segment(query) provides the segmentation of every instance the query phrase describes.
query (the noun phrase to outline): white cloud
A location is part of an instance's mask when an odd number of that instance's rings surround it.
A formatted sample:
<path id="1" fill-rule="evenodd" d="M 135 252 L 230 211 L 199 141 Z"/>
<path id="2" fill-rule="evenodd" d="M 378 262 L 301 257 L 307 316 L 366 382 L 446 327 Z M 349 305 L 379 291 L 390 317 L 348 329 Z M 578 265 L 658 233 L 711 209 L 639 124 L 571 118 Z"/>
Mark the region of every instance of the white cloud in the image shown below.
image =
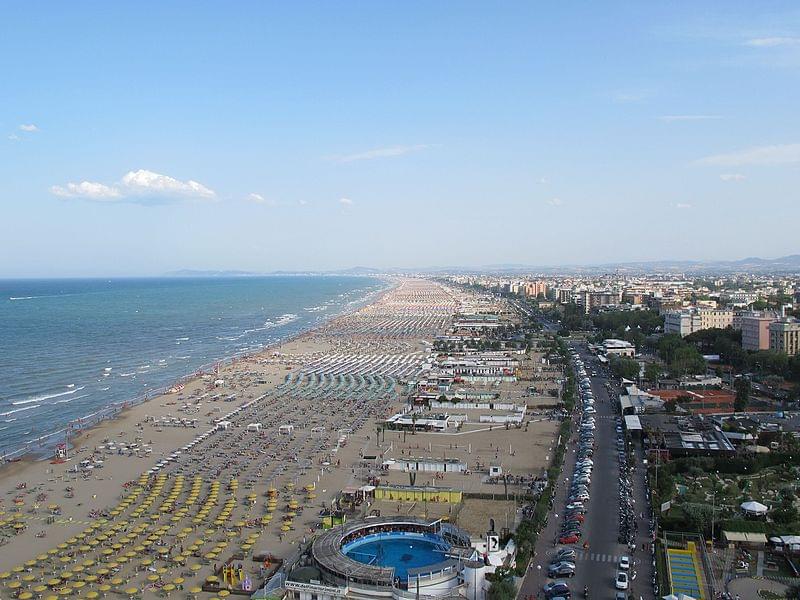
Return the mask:
<path id="1" fill-rule="evenodd" d="M 326 158 L 329 160 L 340 163 L 346 163 L 364 160 L 370 160 L 378 158 L 382 158 L 400 156 L 432 147 L 427 144 L 418 144 L 416 145 L 400 145 L 369 150 L 364 152 L 346 155 L 335 155 Z"/>
<path id="2" fill-rule="evenodd" d="M 752 47 L 764 48 L 767 47 L 792 46 L 800 46 L 800 37 L 776 36 L 774 37 L 752 38 L 745 41 L 745 45 Z"/>
<path id="3" fill-rule="evenodd" d="M 742 174 L 738 173 L 731 173 L 727 174 L 720 174 L 720 179 L 724 181 L 736 181 L 736 182 L 745 180 L 746 176 Z"/>
<path id="4" fill-rule="evenodd" d="M 213 190 L 193 180 L 182 181 L 166 175 L 156 173 L 148 170 L 141 169 L 136 171 L 129 171 L 122 179 L 122 185 L 130 190 L 130 194 L 182 196 L 209 199 L 216 195 Z"/>
<path id="5" fill-rule="evenodd" d="M 800 143 L 752 147 L 736 152 L 709 156 L 699 159 L 696 163 L 703 165 L 732 167 L 746 165 L 783 165 L 800 163 Z"/>
<path id="6" fill-rule="evenodd" d="M 544 185 L 549 183 L 549 180 L 545 177 L 540 177 L 537 182 L 540 184 Z"/>
<path id="7" fill-rule="evenodd" d="M 558 198 L 552 198 L 548 200 L 547 199 L 547 203 L 552 206 L 561 206 L 564 204 L 563 203 L 562 199 Z"/>
<path id="8" fill-rule="evenodd" d="M 344 197 L 339 199 L 339 203 L 343 206 L 351 206 L 355 203 L 354 202 L 353 200 L 349 198 Z"/>
<path id="9" fill-rule="evenodd" d="M 275 206 L 276 203 L 274 199 L 264 197 L 263 195 L 256 193 L 249 193 L 246 198 L 249 202 L 262 205 L 271 206 Z"/>
<path id="10" fill-rule="evenodd" d="M 93 200 L 104 201 L 115 200 L 122 197 L 121 192 L 116 188 L 97 182 L 83 181 L 79 183 L 68 183 L 64 186 L 55 185 L 50 188 L 51 193 L 57 196 L 67 198 L 77 198 L 79 197 Z"/>
<path id="11" fill-rule="evenodd" d="M 303 199 L 299 199 L 301 200 L 298 200 L 298 204 L 302 206 L 304 206 L 308 204 L 308 201 Z"/>
<path id="12" fill-rule="evenodd" d="M 7 136 L 8 139 L 12 141 L 19 141 L 20 139 L 20 137 L 16 134 L 12 133 Z"/>
<path id="13" fill-rule="evenodd" d="M 676 203 L 674 208 L 681 209 L 691 209 L 692 205 L 688 203 Z"/>
<path id="14" fill-rule="evenodd" d="M 718 115 L 705 115 L 699 114 L 695 115 L 692 114 L 688 115 L 667 115 L 659 116 L 658 119 L 665 122 L 697 121 L 704 120 L 715 120 L 722 119 L 722 116 Z"/>
<path id="15" fill-rule="evenodd" d="M 119 183 L 109 185 L 97 182 L 84 181 L 79 183 L 68 183 L 64 185 L 55 185 L 50 188 L 51 193 L 57 196 L 67 198 L 80 198 L 105 201 L 114 200 L 163 200 L 173 198 L 183 198 L 206 199 L 214 198 L 216 194 L 213 190 L 193 180 L 182 181 L 172 177 L 147 170 L 140 170 L 127 172 Z"/>
<path id="16" fill-rule="evenodd" d="M 19 131 L 30 132 L 38 132 L 39 128 L 34 124 L 23 124 L 19 125 Z"/>

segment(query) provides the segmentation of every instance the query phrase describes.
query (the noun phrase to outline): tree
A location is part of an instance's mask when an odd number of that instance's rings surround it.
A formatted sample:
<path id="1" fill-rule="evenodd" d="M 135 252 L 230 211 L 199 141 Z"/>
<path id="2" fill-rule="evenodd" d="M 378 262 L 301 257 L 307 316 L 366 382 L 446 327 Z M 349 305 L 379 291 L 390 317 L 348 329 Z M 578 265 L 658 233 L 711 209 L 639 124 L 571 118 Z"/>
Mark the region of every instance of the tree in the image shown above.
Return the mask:
<path id="1" fill-rule="evenodd" d="M 645 365 L 644 374 L 644 379 L 654 384 L 657 383 L 658 378 L 661 376 L 661 367 L 656 363 L 651 362 Z"/>
<path id="2" fill-rule="evenodd" d="M 610 367 L 612 371 L 617 377 L 632 380 L 636 380 L 639 376 L 640 370 L 639 363 L 633 359 L 622 357 L 612 357 L 610 363 Z"/>
<path id="3" fill-rule="evenodd" d="M 743 377 L 736 380 L 734 386 L 736 393 L 734 404 L 734 412 L 740 412 L 745 410 L 749 402 L 749 398 L 751 385 L 749 380 Z"/>
<path id="4" fill-rule="evenodd" d="M 513 600 L 516 596 L 516 590 L 512 580 L 508 577 L 504 577 L 500 579 L 495 579 L 488 591 L 488 600 Z"/>

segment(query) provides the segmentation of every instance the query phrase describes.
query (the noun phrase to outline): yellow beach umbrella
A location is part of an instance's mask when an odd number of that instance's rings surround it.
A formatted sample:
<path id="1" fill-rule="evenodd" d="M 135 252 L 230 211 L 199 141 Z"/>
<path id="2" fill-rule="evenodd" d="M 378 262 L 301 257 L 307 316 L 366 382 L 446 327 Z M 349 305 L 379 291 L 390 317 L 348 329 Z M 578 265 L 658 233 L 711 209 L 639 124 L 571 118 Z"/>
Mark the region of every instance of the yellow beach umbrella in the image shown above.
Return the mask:
<path id="1" fill-rule="evenodd" d="M 32 588 L 32 591 L 38 594 L 40 594 L 44 593 L 47 589 L 47 587 L 43 585 L 37 585 Z"/>
<path id="2" fill-rule="evenodd" d="M 8 588 L 13 589 L 19 589 L 22 585 L 23 584 L 19 581 L 11 581 L 7 586 Z"/>
<path id="3" fill-rule="evenodd" d="M 25 592 L 20 593 L 18 597 L 19 599 L 20 600 L 29 600 L 33 598 L 33 594 L 30 592 L 25 591 Z"/>
<path id="4" fill-rule="evenodd" d="M 95 591 L 91 590 L 92 591 L 87 592 L 85 596 L 90 599 L 95 599 L 99 597 L 99 593 Z"/>

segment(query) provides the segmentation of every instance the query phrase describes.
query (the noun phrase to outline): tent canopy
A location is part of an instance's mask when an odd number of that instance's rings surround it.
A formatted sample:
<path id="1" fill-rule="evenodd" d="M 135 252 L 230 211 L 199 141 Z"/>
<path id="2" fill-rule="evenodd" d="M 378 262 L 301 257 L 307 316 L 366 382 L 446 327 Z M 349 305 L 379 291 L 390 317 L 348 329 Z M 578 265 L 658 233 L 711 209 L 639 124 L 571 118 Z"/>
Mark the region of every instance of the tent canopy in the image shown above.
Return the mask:
<path id="1" fill-rule="evenodd" d="M 750 500 L 752 501 L 745 502 L 740 505 L 740 508 L 744 511 L 748 513 L 757 514 L 764 514 L 768 511 L 768 507 L 758 502 Z"/>

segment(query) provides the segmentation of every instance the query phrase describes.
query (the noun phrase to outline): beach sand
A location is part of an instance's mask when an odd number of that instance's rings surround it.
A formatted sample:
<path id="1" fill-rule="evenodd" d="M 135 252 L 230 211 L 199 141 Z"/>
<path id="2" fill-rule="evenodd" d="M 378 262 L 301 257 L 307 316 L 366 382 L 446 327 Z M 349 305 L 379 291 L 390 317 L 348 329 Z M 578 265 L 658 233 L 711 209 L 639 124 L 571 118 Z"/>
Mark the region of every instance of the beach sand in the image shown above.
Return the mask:
<path id="1" fill-rule="evenodd" d="M 451 290 L 427 281 L 404 281 L 368 306 L 268 351 L 236 361 L 215 373 L 191 379 L 179 393 L 162 395 L 122 411 L 116 420 L 105 421 L 69 441 L 73 447 L 66 462 L 24 460 L 2 466 L 0 476 L 0 597 L 5 598 L 26 591 L 35 595 L 66 587 L 81 595 L 93 590 L 135 588 L 146 597 L 154 597 L 173 586 L 189 589 L 200 584 L 233 554 L 264 552 L 287 558 L 311 533 L 319 512 L 342 488 L 357 481 L 354 466 L 362 453 L 376 452 L 374 421 L 401 407 L 394 378 L 384 374 L 399 369 L 387 356 L 415 362 L 424 339 L 439 330 L 459 305 Z M 314 383 L 295 389 L 285 384 L 285 378 L 332 354 L 339 360 L 377 361 L 375 377 L 358 376 L 348 389 L 322 388 L 322 394 L 315 393 Z M 260 564 L 246 559 L 243 568 L 255 584 L 260 583 Z M 230 430 L 222 430 L 215 423 L 232 411 Z M 193 426 L 166 426 L 165 421 L 194 420 Z M 176 457 L 176 453 L 210 430 L 216 430 Z M 246 433 L 250 422 L 262 423 L 260 433 Z M 291 423 L 295 431 L 285 436 L 277 429 Z M 154 473 L 146 474 L 167 458 L 171 461 Z M 95 468 L 87 471 L 79 465 L 88 459 Z M 275 493 L 274 507 L 269 506 L 268 494 Z M 224 386 L 214 387 L 216 379 L 224 380 Z"/>

